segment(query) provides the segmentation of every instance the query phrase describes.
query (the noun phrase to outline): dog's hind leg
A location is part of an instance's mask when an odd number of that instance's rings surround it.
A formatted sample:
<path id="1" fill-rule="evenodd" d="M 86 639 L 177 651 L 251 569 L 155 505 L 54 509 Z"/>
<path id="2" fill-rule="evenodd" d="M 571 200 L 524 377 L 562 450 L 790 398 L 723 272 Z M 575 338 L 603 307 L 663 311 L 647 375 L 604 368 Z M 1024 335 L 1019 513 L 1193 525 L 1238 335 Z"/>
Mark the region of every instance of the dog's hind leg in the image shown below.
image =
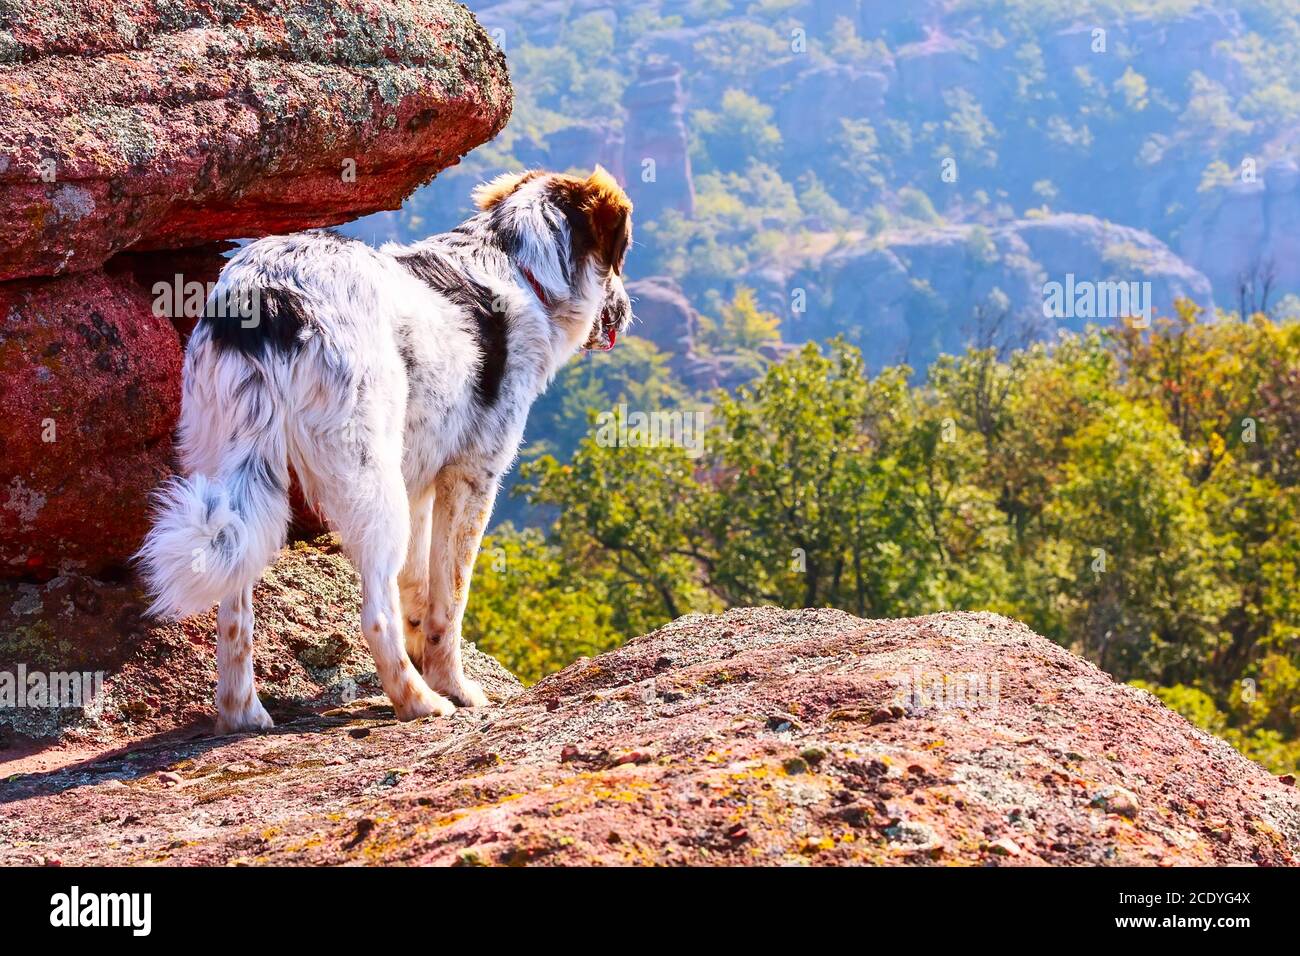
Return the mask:
<path id="1" fill-rule="evenodd" d="M 427 612 L 423 623 L 424 637 L 422 672 L 430 687 L 453 698 L 465 706 L 484 706 L 489 702 L 479 684 L 465 675 L 461 655 L 462 623 L 468 600 L 471 577 L 499 484 L 497 477 L 451 466 L 438 473 L 433 509 L 433 528 Z"/>
<path id="2" fill-rule="evenodd" d="M 217 734 L 226 734 L 273 727 L 273 722 L 257 696 L 252 658 L 253 614 L 252 585 L 221 602 L 217 620 L 217 649 L 218 679 L 217 690 Z"/>
<path id="3" fill-rule="evenodd" d="M 362 632 L 371 650 L 380 680 L 400 720 L 410 720 L 431 714 L 449 715 L 456 708 L 449 700 L 431 691 L 412 664 L 405 647 L 403 614 L 397 577 L 407 551 L 409 507 L 398 461 L 375 460 L 357 478 L 356 487 L 334 487 L 329 490 L 325 503 L 327 514 L 360 574 L 362 586 Z"/>

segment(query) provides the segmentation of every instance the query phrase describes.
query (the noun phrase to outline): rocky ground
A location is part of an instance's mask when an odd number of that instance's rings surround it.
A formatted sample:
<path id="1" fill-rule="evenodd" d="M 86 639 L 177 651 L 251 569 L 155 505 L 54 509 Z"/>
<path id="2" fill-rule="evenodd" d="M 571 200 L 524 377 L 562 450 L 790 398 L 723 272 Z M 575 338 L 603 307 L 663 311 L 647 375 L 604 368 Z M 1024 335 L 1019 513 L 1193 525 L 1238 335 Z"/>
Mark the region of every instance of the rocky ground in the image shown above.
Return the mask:
<path id="1" fill-rule="evenodd" d="M 0 790 L 0 864 L 755 864 L 1060 865 L 1293 864 L 1300 858 L 1300 792 L 1193 727 L 1148 694 L 1123 686 L 1017 623 L 991 614 L 945 614 L 900 621 L 864 621 L 836 611 L 737 610 L 717 618 L 693 615 L 523 689 L 481 654 L 470 663 L 498 704 L 400 725 L 382 697 L 339 701 L 345 672 L 367 693 L 366 664 L 352 621 L 355 582 L 338 556 L 304 547 L 287 554 L 259 591 L 258 671 L 277 729 L 257 736 L 211 737 L 207 698 L 214 679 L 208 620 L 170 631 L 151 630 L 111 683 L 110 700 L 128 709 L 134 686 L 157 699 L 150 713 L 79 731 L 80 737 L 42 755 L 11 746 Z"/>

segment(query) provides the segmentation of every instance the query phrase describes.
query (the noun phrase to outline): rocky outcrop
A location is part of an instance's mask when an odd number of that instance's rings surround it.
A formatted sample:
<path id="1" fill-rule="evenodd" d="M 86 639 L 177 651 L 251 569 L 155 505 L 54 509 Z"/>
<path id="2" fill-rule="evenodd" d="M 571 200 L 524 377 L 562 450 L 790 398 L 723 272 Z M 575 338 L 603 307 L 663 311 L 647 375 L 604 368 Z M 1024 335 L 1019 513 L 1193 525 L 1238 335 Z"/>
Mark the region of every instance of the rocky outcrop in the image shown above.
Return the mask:
<path id="1" fill-rule="evenodd" d="M 675 210 L 688 217 L 693 216 L 695 199 L 686 126 L 684 121 L 685 105 L 680 65 L 653 62 L 646 65 L 625 93 L 624 105 L 627 112 L 623 168 L 627 179 L 627 188 L 636 208 L 636 215 L 643 221 L 656 220 L 669 210 Z"/>
<path id="2" fill-rule="evenodd" d="M 0 395 L 8 412 L 0 423 L 0 575 L 45 578 L 65 570 L 111 574 L 135 550 L 144 526 L 145 495 L 167 471 L 179 395 L 180 340 L 195 318 L 158 293 L 154 283 L 203 290 L 222 262 L 205 244 L 339 222 L 375 210 L 395 208 L 410 191 L 502 128 L 513 101 L 502 54 L 465 8 L 448 0 L 335 0 L 214 5 L 198 0 L 128 0 L 110 5 L 35 0 L 22 4 L 0 3 L 0 266 Z"/>
<path id="3" fill-rule="evenodd" d="M 384 703 L 368 700 L 292 713 L 282 703 L 278 730 L 263 736 L 196 738 L 194 724 L 172 738 L 58 766 L 11 760 L 0 800 L 0 863 L 253 864 L 423 863 L 460 865 L 581 864 L 1114 864 L 1118 865 L 1293 864 L 1300 858 L 1300 793 L 1168 710 L 1153 696 L 1123 685 L 1016 623 L 992 614 L 945 614 L 900 621 L 863 621 L 837 611 L 756 609 L 685 618 L 596 659 L 583 659 L 522 692 L 499 683 L 501 705 L 400 725 Z M 211 652 L 178 645 L 178 651 L 202 662 L 184 673 L 210 675 Z M 258 670 L 279 664 L 294 672 L 303 659 L 272 657 L 258 645 Z"/>
<path id="4" fill-rule="evenodd" d="M 648 340 L 667 356 L 669 368 L 678 379 L 695 393 L 706 393 L 716 389 L 733 389 L 752 380 L 760 370 L 759 364 L 740 356 L 723 354 L 710 354 L 698 347 L 696 338 L 700 317 L 677 282 L 667 276 L 653 276 L 627 283 L 627 290 L 633 301 L 636 320 L 633 333 Z M 758 350 L 764 361 L 779 362 L 795 348 L 772 341 Z"/>
<path id="5" fill-rule="evenodd" d="M 1148 233 L 1085 216 L 1064 214 L 1016 221 L 1001 226 L 955 225 L 893 230 L 871 240 L 841 246 L 811 266 L 768 267 L 743 279 L 763 293 L 764 305 L 786 315 L 795 290 L 806 292 L 807 312 L 788 317 L 784 337 L 792 341 L 825 338 L 842 333 L 865 348 L 874 366 L 906 361 L 920 370 L 940 353 L 960 352 L 977 324 L 976 307 L 992 312 L 1005 310 L 1027 338 L 1051 336 L 1059 329 L 1079 330 L 1088 324 L 1111 325 L 1119 318 L 1100 309 L 1091 317 L 1077 313 L 1048 318 L 1043 313 L 1047 283 L 1078 283 L 1137 282 L 1140 301 L 1151 306 L 1152 315 L 1170 315 L 1178 298 L 1187 298 L 1213 312 L 1211 283 Z"/>
<path id="6" fill-rule="evenodd" d="M 246 6 L 140 0 L 69 8 L 59 0 L 37 0 L 15 7 L 0 23 L 8 52 L 0 60 L 0 216 L 8 225 L 0 241 L 0 279 L 85 270 L 128 248 L 181 248 L 211 241 L 337 223 L 377 209 L 395 208 L 412 189 L 500 130 L 512 101 L 503 56 L 465 8 L 440 0 L 405 3 L 334 0 L 309 6 L 283 0 Z"/>
<path id="7" fill-rule="evenodd" d="M 180 622 L 158 623 L 143 617 L 140 596 L 133 584 L 109 582 L 70 572 L 40 584 L 0 582 L 0 701 L 4 692 L 4 674 L 66 672 L 102 674 L 102 690 L 91 698 L 63 702 L 59 708 L 0 706 L 0 764 L 22 762 L 22 755 L 36 753 L 38 766 L 89 748 L 105 748 L 138 738 L 206 728 L 216 679 L 214 652 L 215 610 Z M 331 535 L 310 542 L 300 541 L 287 548 L 255 588 L 256 636 L 253 659 L 262 697 L 274 718 L 280 723 L 381 692 L 367 646 L 360 636 L 358 576 Z M 519 682 L 489 657 L 472 651 L 470 668 L 494 700 L 503 700 L 520 689 Z"/>
<path id="8" fill-rule="evenodd" d="M 1295 228 L 1300 219 L 1300 165 L 1290 159 L 1277 161 L 1261 172 L 1257 181 L 1239 183 L 1201 195 L 1202 202 L 1182 232 L 1180 254 L 1207 274 L 1226 308 L 1240 309 L 1242 285 L 1255 306 L 1263 304 L 1265 282 L 1270 283 L 1274 305 L 1280 291 L 1294 292 L 1300 288 L 1300 237 Z"/>
<path id="9" fill-rule="evenodd" d="M 637 323 L 634 332 L 671 356 L 673 361 L 679 361 L 693 351 L 698 322 L 698 315 L 678 284 L 669 277 L 655 276 L 628 282 L 627 290 L 633 301 Z"/>
<path id="10" fill-rule="evenodd" d="M 775 121 L 781 133 L 789 163 L 803 163 L 815 168 L 827 150 L 842 141 L 844 119 L 879 118 L 884 116 L 885 94 L 890 82 L 885 72 L 842 65 L 830 65 L 801 73 L 776 95 Z"/>
<path id="11" fill-rule="evenodd" d="M 176 331 L 168 317 L 154 314 L 145 291 L 129 273 L 95 270 L 53 279 L 0 283 L 0 469 L 0 576 L 46 577 L 61 568 L 99 571 L 125 557 L 148 529 L 143 501 L 170 471 L 171 435 L 179 410 L 182 353 Z"/>

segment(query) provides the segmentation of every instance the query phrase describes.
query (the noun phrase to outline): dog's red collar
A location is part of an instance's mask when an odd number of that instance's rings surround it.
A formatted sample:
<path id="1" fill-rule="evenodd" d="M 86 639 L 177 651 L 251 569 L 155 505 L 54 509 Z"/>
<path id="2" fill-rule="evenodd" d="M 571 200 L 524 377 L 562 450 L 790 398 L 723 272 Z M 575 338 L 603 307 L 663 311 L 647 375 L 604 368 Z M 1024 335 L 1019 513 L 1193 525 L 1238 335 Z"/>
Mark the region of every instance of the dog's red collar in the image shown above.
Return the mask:
<path id="1" fill-rule="evenodd" d="M 552 307 L 551 299 L 530 270 L 520 265 L 519 270 L 543 307 L 549 312 Z M 605 328 L 603 321 L 604 316 L 602 312 L 601 319 L 601 330 L 605 339 L 605 344 L 595 347 L 588 345 L 582 346 L 586 350 L 608 351 L 613 349 L 616 341 L 617 330 L 612 326 Z"/>
<path id="2" fill-rule="evenodd" d="M 543 307 L 549 311 L 551 308 L 551 302 L 545 291 L 531 271 L 525 267 L 519 266 L 520 271 Z"/>

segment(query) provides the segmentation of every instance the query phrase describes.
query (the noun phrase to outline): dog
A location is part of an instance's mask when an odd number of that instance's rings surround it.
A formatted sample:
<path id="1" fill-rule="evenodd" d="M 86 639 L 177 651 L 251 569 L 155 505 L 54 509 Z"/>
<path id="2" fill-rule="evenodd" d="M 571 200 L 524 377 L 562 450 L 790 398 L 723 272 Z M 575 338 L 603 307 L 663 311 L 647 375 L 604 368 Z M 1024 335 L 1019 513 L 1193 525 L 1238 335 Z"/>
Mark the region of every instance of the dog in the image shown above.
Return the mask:
<path id="1" fill-rule="evenodd" d="M 609 350 L 633 319 L 622 273 L 631 237 L 631 200 L 609 173 L 598 166 L 589 178 L 537 171 L 505 175 L 474 189 L 477 213 L 453 230 L 410 245 L 386 244 L 378 249 L 326 230 L 257 240 L 239 250 L 225 266 L 186 348 L 178 438 L 181 473 L 158 489 L 151 528 L 137 556 L 154 616 L 185 617 L 217 605 L 217 733 L 271 728 L 273 722 L 256 695 L 252 659 L 253 587 L 286 540 L 291 469 L 342 543 L 362 583 L 361 625 L 384 690 L 402 721 L 488 703 L 481 686 L 464 674 L 459 647 L 472 570 L 501 480 L 517 454 L 529 408 L 565 362 L 580 349 Z"/>

